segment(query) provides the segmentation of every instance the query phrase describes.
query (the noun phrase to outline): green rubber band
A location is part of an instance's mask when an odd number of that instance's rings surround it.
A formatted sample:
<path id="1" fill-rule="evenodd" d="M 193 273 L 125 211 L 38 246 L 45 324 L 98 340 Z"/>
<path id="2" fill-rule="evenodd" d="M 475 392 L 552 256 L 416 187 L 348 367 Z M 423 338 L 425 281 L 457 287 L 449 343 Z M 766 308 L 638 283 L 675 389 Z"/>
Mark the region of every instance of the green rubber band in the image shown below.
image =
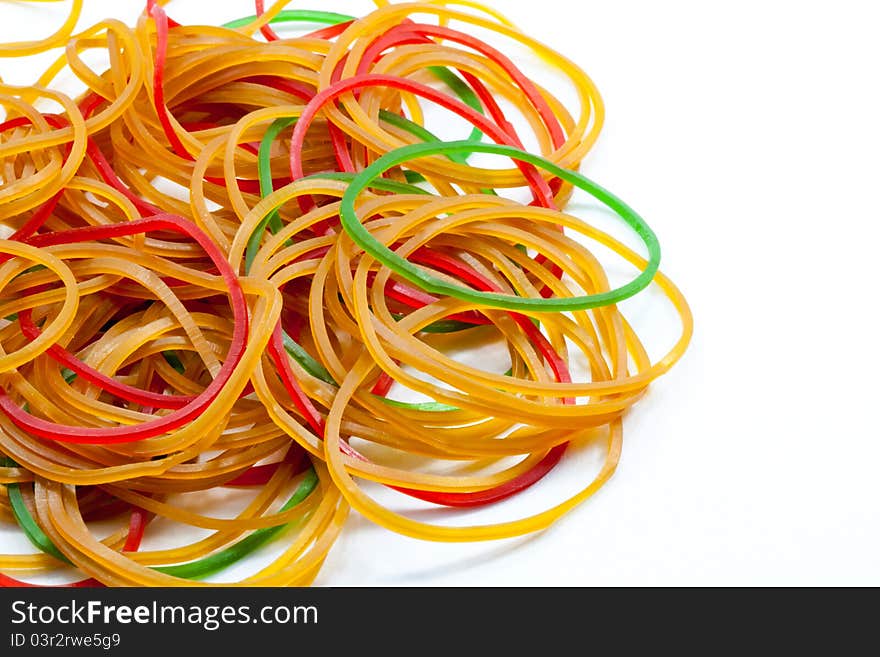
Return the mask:
<path id="1" fill-rule="evenodd" d="M 315 359 L 300 345 L 284 331 L 282 333 L 282 340 L 286 351 L 304 370 L 312 376 L 332 385 L 338 386 L 337 382 L 334 380 L 328 370 L 319 362 Z"/>
<path id="2" fill-rule="evenodd" d="M 19 483 L 7 484 L 7 492 L 14 517 L 30 542 L 38 549 L 66 564 L 72 565 L 71 561 L 65 556 L 61 552 L 35 521 L 24 502 Z"/>
<path id="3" fill-rule="evenodd" d="M 301 22 L 333 25 L 353 20 L 356 17 L 338 13 L 313 10 L 283 10 L 268 22 L 271 23 Z M 251 15 L 222 24 L 223 28 L 233 29 L 245 26 L 253 22 L 257 19 L 257 15 Z"/>
<path id="4" fill-rule="evenodd" d="M 416 403 L 406 402 L 380 397 L 381 400 L 387 405 L 408 410 L 413 410 L 425 412 L 449 412 L 461 410 L 457 407 L 437 402 L 426 402 Z"/>
<path id="5" fill-rule="evenodd" d="M 258 151 L 258 176 L 261 197 L 265 197 L 274 192 L 271 170 L 270 152 L 272 143 L 283 129 L 295 123 L 298 117 L 276 119 L 268 128 L 261 141 Z M 245 252 L 245 274 L 249 273 L 250 268 L 259 249 L 262 238 L 267 228 L 274 234 L 283 229 L 283 224 L 276 206 L 266 213 L 250 235 Z"/>
<path id="6" fill-rule="evenodd" d="M 473 324 L 456 320 L 438 320 L 420 329 L 419 332 L 431 334 L 445 334 L 458 332 L 478 327 L 480 324 Z M 401 320 L 406 316 L 402 314 L 391 313 L 396 322 Z"/>
<path id="7" fill-rule="evenodd" d="M 297 122 L 298 117 L 277 119 L 271 124 L 262 138 L 258 153 L 259 161 L 258 171 L 261 197 L 265 197 L 275 191 L 271 174 L 271 145 L 280 132 L 287 127 Z M 283 229 L 283 224 L 276 208 L 267 214 L 268 222 L 268 227 L 274 234 Z"/>
<path id="8" fill-rule="evenodd" d="M 445 84 L 467 105 L 478 112 L 484 113 L 483 105 L 471 87 L 454 73 L 448 69 L 440 66 L 431 66 L 427 68 L 435 77 Z M 474 126 L 467 140 L 474 141 L 480 141 L 483 135 L 482 131 Z"/>
<path id="9" fill-rule="evenodd" d="M 650 284 L 659 267 L 660 247 L 656 235 L 642 218 L 622 200 L 579 173 L 561 167 L 545 158 L 505 145 L 465 141 L 417 144 L 399 148 L 384 155 L 358 174 L 343 196 L 340 209 L 342 227 L 356 244 L 372 257 L 396 273 L 427 292 L 444 295 L 500 309 L 542 312 L 585 310 L 619 302 L 636 294 Z M 360 193 L 388 169 L 421 157 L 456 153 L 478 153 L 497 154 L 537 166 L 585 191 L 615 212 L 643 241 L 650 255 L 647 266 L 633 281 L 613 290 L 597 294 L 564 298 L 526 298 L 503 294 L 477 291 L 441 280 L 398 255 L 376 240 L 359 219 L 355 210 L 355 202 Z"/>
<path id="10" fill-rule="evenodd" d="M 422 182 L 426 180 L 423 175 L 415 171 L 409 170 L 404 171 L 404 176 L 407 183 L 414 184 Z"/>
<path id="11" fill-rule="evenodd" d="M 162 354 L 167 363 L 176 371 L 181 374 L 185 374 L 185 368 L 176 351 L 172 350 L 163 351 Z"/>

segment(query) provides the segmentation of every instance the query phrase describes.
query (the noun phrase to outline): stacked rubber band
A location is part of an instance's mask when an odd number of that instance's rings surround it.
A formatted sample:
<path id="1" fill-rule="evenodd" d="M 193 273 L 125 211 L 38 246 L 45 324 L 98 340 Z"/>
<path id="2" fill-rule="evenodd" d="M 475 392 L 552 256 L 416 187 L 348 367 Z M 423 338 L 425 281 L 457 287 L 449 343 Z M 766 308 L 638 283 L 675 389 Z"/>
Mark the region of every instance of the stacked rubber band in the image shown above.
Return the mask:
<path id="1" fill-rule="evenodd" d="M 432 541 L 474 541 L 516 536 L 545 528 L 597 490 L 613 473 L 621 452 L 623 415 L 684 353 L 692 332 L 692 317 L 680 291 L 659 270 L 658 238 L 636 211 L 577 171 L 603 125 L 603 104 L 591 80 L 572 62 L 515 28 L 503 16 L 470 0 L 391 5 L 384 2 L 363 18 L 256 3 L 256 15 L 222 26 L 180 25 L 158 3 L 150 0 L 134 29 L 110 19 L 74 34 L 83 0 L 73 0 L 69 20 L 47 40 L 0 45 L 0 57 L 24 57 L 64 45 L 63 53 L 31 87 L 0 86 L 5 116 L 0 124 L 0 318 L 0 517 L 19 526 L 38 553 L 0 556 L 0 568 L 22 578 L 70 564 L 88 578 L 73 585 L 197 585 L 275 539 L 275 557 L 239 583 L 246 585 L 311 584 L 352 508 L 388 530 Z M 572 444 L 602 445 L 605 463 L 575 494 L 540 513 L 497 524 L 469 526 L 426 524 L 377 502 L 368 487 L 377 483 L 433 506 L 478 507 L 510 498 L 544 478 Z M 617 305 L 654 282 L 681 318 L 681 336 L 667 353 L 655 362 Z M 578 92 L 576 113 L 520 69 L 503 51 L 526 48 Z M 231 518 L 191 511 L 179 501 L 183 493 L 212 493 L 225 487 L 251 491 L 246 507 Z M 643 245 L 640 253 L 565 208 L 576 192 L 615 215 Z M 457 357 L 456 344 L 498 342 L 510 353 L 508 371 L 488 371 Z M 201 537 L 174 549 L 141 546 L 157 519 L 197 528 Z M 53 89 L 53 81 L 67 69 L 88 89 L 75 100 Z M 629 282 L 612 287 L 604 262 L 612 252 L 634 272 Z M 95 49 L 109 57 L 108 70 L 91 70 L 82 56 Z M 457 125 L 469 125 L 458 140 L 438 136 Z M 96 534 L 96 521 L 117 523 L 111 534 Z M 3 574 L 3 585 L 24 584 Z"/>

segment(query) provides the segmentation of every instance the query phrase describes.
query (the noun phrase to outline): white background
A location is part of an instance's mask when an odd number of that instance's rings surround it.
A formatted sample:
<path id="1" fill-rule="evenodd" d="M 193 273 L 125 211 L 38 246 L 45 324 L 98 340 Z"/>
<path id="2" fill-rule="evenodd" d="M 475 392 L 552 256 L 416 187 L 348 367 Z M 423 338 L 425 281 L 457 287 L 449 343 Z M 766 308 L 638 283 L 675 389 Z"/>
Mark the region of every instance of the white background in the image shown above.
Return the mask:
<path id="1" fill-rule="evenodd" d="M 601 2 L 495 0 L 494 5 L 522 27 L 579 63 L 595 80 L 607 104 L 607 125 L 582 170 L 639 209 L 657 231 L 664 249 L 663 268 L 685 291 L 696 316 L 696 335 L 687 355 L 626 418 L 623 458 L 615 478 L 593 498 L 540 536 L 486 544 L 452 545 L 426 543 L 394 535 L 353 514 L 317 581 L 325 585 L 687 585 L 880 584 L 880 433 L 878 429 L 877 254 L 880 165 L 880 50 L 875 3 L 848 0 L 832 3 L 801 1 L 710 3 L 686 0 Z M 0 0 L 0 42 L 38 35 L 59 22 L 60 5 L 24 6 Z M 251 12 L 250 2 L 177 0 L 168 13 L 182 21 L 219 23 Z M 571 463 L 532 491 L 531 503 L 549 504 L 580 479 Z M 108 14 L 133 22 L 142 2 L 88 0 L 83 25 Z M 363 14 L 370 4 L 340 1 L 291 5 Z M 0 74 L 8 81 L 26 81 L 34 74 L 14 60 L 0 60 Z M 31 17 L 27 30 L 7 19 L 14 15 Z M 0 541 L 14 543 L 8 531 Z"/>

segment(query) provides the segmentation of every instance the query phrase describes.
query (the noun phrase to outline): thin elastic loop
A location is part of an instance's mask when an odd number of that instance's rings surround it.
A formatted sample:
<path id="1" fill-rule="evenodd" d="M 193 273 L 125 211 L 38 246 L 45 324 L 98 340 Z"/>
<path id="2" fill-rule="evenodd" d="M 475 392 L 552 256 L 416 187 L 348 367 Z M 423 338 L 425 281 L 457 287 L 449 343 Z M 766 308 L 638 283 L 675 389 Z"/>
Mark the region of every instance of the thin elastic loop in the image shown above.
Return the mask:
<path id="1" fill-rule="evenodd" d="M 505 145 L 460 141 L 456 142 L 417 144 L 400 148 L 384 155 L 358 174 L 342 197 L 340 212 L 342 226 L 351 239 L 367 253 L 420 288 L 434 294 L 442 294 L 500 309 L 545 312 L 583 310 L 616 303 L 634 295 L 650 284 L 659 268 L 660 260 L 660 246 L 655 234 L 640 216 L 620 199 L 579 173 L 565 169 L 542 157 Z M 429 274 L 423 269 L 402 258 L 375 239 L 358 218 L 355 208 L 356 197 L 375 179 L 391 168 L 422 156 L 481 153 L 502 155 L 540 167 L 583 190 L 610 208 L 633 229 L 642 240 L 649 254 L 648 265 L 634 280 L 613 290 L 598 294 L 565 298 L 528 298 L 477 291 L 452 284 Z"/>

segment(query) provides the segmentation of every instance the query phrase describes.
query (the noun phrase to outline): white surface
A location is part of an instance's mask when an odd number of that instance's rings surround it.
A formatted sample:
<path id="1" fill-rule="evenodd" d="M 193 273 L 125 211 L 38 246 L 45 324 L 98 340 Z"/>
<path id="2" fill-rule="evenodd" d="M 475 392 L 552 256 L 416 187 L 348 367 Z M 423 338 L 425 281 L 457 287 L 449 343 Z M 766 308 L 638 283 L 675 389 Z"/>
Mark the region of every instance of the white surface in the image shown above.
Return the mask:
<path id="1" fill-rule="evenodd" d="M 880 167 L 877 18 L 873 3 L 850 0 L 832 3 L 745 0 L 734 5 L 681 0 L 579 3 L 545 0 L 541 2 L 493 2 L 516 22 L 582 65 L 597 83 L 607 105 L 607 123 L 596 149 L 588 156 L 583 170 L 642 212 L 661 237 L 664 270 L 684 289 L 696 316 L 696 336 L 687 355 L 626 418 L 623 458 L 616 476 L 600 493 L 545 533 L 530 538 L 486 544 L 452 545 L 426 543 L 394 535 L 353 515 L 317 581 L 325 585 L 537 585 L 880 584 L 880 521 L 878 479 L 880 436 L 876 423 L 878 358 L 876 268 Z M 173 2 L 168 11 L 185 22 L 210 5 L 215 23 L 250 12 L 250 2 L 190 2 Z M 530 504 L 546 504 L 579 479 L 571 462 L 530 498 Z M 87 0 L 88 19 L 112 15 L 133 21 L 141 2 Z M 14 9 L 34 17 L 33 34 L 46 33 L 37 17 L 59 14 L 53 4 Z M 8 81 L 26 80 L 31 74 L 16 62 L 0 60 L 0 74 Z M 292 5 L 359 12 L 369 4 L 342 1 Z M 23 37 L 21 28 L 0 19 L 0 41 Z M 13 3 L 0 0 L 0 16 L 13 11 Z"/>

